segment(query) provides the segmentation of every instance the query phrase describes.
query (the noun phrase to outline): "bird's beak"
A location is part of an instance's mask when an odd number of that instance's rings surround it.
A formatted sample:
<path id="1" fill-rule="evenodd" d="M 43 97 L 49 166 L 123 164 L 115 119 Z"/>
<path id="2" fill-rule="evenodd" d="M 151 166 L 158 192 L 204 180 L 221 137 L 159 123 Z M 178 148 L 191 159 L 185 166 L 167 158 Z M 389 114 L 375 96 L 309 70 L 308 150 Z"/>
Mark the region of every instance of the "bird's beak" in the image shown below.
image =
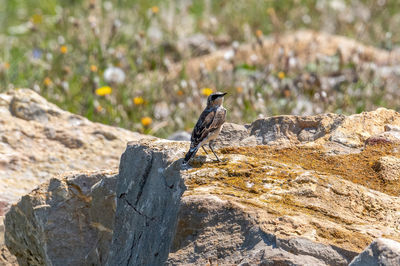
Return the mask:
<path id="1" fill-rule="evenodd" d="M 222 93 L 224 94 L 218 95 L 221 97 L 225 96 L 227 93 Z"/>

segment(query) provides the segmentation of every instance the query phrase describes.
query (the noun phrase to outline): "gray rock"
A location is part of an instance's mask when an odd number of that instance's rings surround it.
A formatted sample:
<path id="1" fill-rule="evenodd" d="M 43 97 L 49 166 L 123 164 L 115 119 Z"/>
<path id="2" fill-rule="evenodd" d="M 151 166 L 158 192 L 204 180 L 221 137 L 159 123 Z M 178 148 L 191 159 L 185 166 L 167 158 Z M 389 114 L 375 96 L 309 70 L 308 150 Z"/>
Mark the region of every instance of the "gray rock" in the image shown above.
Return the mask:
<path id="1" fill-rule="evenodd" d="M 315 258 L 311 256 L 305 255 L 296 255 L 281 249 L 270 246 L 265 246 L 262 242 L 258 245 L 253 248 L 247 256 L 246 255 L 239 265 L 242 266 L 260 265 L 264 266 L 269 265 L 273 266 L 276 265 L 287 265 L 300 266 L 307 265 L 320 266 L 324 266 L 329 265 L 322 261 Z"/>
<path id="2" fill-rule="evenodd" d="M 350 266 L 373 266 L 377 265 L 388 266 L 396 266 L 400 265 L 400 243 L 396 241 L 388 239 L 383 238 L 379 238 L 374 241 L 362 252 L 358 256 L 354 258 L 350 264 Z"/>
<path id="3" fill-rule="evenodd" d="M 215 147 L 219 148 L 223 147 L 234 146 L 253 146 L 257 145 L 257 141 L 255 137 L 254 136 L 250 136 L 250 132 L 247 125 L 242 125 L 231 123 L 225 123 L 218 138 L 215 142 Z"/>
<path id="4" fill-rule="evenodd" d="M 276 246 L 282 249 L 295 255 L 306 255 L 311 256 L 320 260 L 324 262 L 329 265 L 347 265 L 353 257 L 358 254 L 354 252 L 347 254 L 342 250 L 335 247 L 314 242 L 305 238 L 291 238 L 289 239 L 277 239 Z"/>
<path id="5" fill-rule="evenodd" d="M 340 125 L 345 118 L 343 115 L 331 114 L 323 114 L 325 115 L 307 116 L 280 116 L 258 119 L 252 123 L 250 127 L 249 126 L 250 135 L 255 136 L 257 140 L 257 144 L 279 145 L 298 144 L 304 142 L 311 142 L 323 137 Z"/>
<path id="6" fill-rule="evenodd" d="M 176 132 L 171 135 L 167 138 L 168 140 L 179 141 L 190 141 L 191 138 L 191 134 L 187 133 L 189 132 L 183 131 L 178 131 L 180 132 Z"/>
<path id="7" fill-rule="evenodd" d="M 177 160 L 185 153 L 182 148 L 179 152 L 176 148 L 177 143 L 164 140 L 151 142 L 133 143 L 129 144 L 121 159 L 117 189 L 117 208 L 115 218 L 115 227 L 107 265 L 162 265 L 168 257 L 170 244 L 174 236 L 181 196 L 186 188 L 180 175 L 181 160 Z"/>
<path id="8" fill-rule="evenodd" d="M 10 252 L 16 255 L 20 265 L 102 265 L 107 258 L 108 250 L 110 244 L 114 217 L 113 212 L 113 205 L 115 201 L 115 195 L 114 191 L 116 182 L 115 172 L 109 171 L 89 174 L 77 174 L 58 179 L 53 178 L 22 198 L 17 204 L 12 206 L 5 219 L 5 242 Z"/>
<path id="9" fill-rule="evenodd" d="M 211 195 L 193 195 L 182 198 L 177 231 L 166 265 L 204 265 L 208 263 L 222 265 L 332 265 L 347 265 L 357 253 L 348 251 L 332 246 L 314 242 L 304 238 L 289 238 L 285 239 L 276 237 L 273 233 L 264 231 L 253 216 L 243 211 L 241 207 L 233 203 Z"/>

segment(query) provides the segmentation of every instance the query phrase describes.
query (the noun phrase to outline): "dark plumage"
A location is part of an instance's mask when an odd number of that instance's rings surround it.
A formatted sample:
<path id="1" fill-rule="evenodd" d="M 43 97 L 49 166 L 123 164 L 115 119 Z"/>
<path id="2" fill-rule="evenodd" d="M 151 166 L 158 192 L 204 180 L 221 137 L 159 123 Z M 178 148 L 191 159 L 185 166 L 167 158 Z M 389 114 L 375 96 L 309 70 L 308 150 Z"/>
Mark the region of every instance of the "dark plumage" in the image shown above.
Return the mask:
<path id="1" fill-rule="evenodd" d="M 207 101 L 207 106 L 202 113 L 193 130 L 191 137 L 191 144 L 190 148 L 185 157 L 183 163 L 186 164 L 197 153 L 198 149 L 204 145 L 208 142 L 210 148 L 218 160 L 219 160 L 218 156 L 216 155 L 211 146 L 210 141 L 214 140 L 219 134 L 222 126 L 225 121 L 226 109 L 222 105 L 223 97 L 226 93 L 217 92 L 210 95 Z"/>

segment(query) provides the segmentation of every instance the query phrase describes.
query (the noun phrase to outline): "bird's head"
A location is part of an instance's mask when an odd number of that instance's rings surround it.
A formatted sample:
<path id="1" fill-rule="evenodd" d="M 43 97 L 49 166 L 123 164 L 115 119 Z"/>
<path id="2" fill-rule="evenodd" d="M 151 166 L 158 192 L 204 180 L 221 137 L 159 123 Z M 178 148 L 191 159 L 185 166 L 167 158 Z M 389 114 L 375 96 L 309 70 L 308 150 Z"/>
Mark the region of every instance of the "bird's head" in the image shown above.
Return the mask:
<path id="1" fill-rule="evenodd" d="M 223 99 L 223 97 L 228 93 L 216 92 L 208 96 L 207 103 L 207 107 L 217 107 L 222 105 Z"/>

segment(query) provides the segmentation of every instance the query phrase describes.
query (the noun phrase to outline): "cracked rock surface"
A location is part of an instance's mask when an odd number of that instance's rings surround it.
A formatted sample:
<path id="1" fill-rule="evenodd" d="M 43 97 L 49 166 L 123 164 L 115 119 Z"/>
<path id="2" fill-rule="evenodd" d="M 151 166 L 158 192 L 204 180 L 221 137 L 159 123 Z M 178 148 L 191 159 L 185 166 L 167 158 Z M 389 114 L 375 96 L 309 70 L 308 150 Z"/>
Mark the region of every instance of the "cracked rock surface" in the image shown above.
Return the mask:
<path id="1" fill-rule="evenodd" d="M 185 189 L 180 173 L 181 161 L 175 152 L 176 143 L 164 140 L 160 140 L 143 143 L 129 144 L 121 159 L 118 182 L 116 190 L 117 200 L 117 208 L 115 217 L 115 228 L 114 233 L 107 265 L 162 265 L 168 256 L 170 243 L 174 237 L 181 197 Z"/>
<path id="2" fill-rule="evenodd" d="M 108 251 L 114 226 L 115 198 L 116 171 L 101 171 L 97 172 L 83 172 L 52 179 L 35 189 L 29 194 L 23 197 L 7 214 L 5 220 L 6 231 L 5 236 L 5 242 L 10 251 L 16 256 L 20 265 L 102 265 L 107 259 Z"/>

